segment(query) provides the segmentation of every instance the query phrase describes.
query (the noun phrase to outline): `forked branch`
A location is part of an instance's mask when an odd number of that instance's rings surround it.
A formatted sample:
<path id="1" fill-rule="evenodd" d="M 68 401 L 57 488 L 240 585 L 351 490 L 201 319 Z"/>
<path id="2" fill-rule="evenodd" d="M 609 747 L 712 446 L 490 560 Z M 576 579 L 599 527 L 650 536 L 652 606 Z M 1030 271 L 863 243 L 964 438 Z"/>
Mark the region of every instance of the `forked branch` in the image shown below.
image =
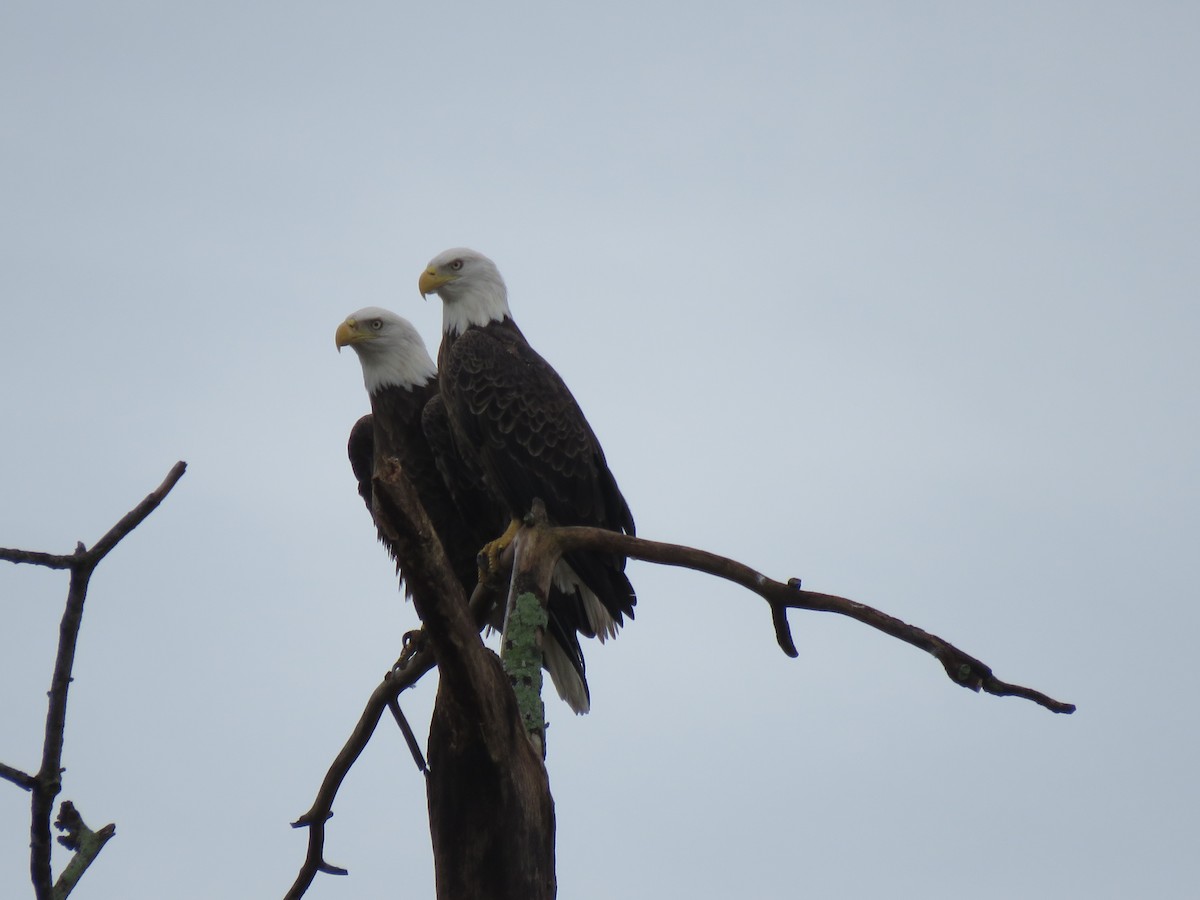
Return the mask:
<path id="1" fill-rule="evenodd" d="M 333 816 L 332 807 L 340 786 L 372 736 L 384 710 L 397 705 L 399 694 L 416 684 L 423 675 L 435 666 L 431 649 L 425 648 L 418 651 L 403 667 L 391 670 L 372 693 L 352 733 L 330 767 L 309 810 L 292 823 L 293 828 L 308 827 L 308 848 L 305 860 L 292 886 L 285 896 L 285 900 L 295 900 L 305 894 L 318 872 L 346 875 L 346 869 L 329 864 L 324 858 L 325 824 Z"/>
<path id="2" fill-rule="evenodd" d="M 186 463 L 177 462 L 159 486 L 117 522 L 90 550 L 79 542 L 73 554 L 58 555 L 0 547 L 0 560 L 70 570 L 70 580 L 49 696 L 41 767 L 33 776 L 7 765 L 0 765 L 0 776 L 32 793 L 30 870 L 37 900 L 60 900 L 68 895 L 83 872 L 116 830 L 112 824 L 93 832 L 86 828 L 75 809 L 64 804 L 60 816 L 60 828 L 69 829 L 66 844 L 76 855 L 56 884 L 52 884 L 51 863 L 52 846 L 50 829 L 54 801 L 61 790 L 62 757 L 67 703 L 75 653 L 90 577 L 103 558 L 156 509 L 186 471 Z"/>

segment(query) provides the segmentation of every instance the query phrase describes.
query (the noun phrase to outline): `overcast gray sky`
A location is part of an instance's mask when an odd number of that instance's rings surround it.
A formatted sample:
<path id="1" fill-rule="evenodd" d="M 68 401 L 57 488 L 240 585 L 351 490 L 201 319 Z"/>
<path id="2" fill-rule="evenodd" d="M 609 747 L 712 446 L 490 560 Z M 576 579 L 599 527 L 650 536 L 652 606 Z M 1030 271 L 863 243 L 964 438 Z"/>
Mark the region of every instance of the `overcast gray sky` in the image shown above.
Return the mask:
<path id="1" fill-rule="evenodd" d="M 423 263 L 447 246 L 473 245 L 498 261 L 523 330 L 568 381 L 599 435 L 644 536 L 724 552 L 773 575 L 872 604 L 945 637 L 1010 679 L 1080 704 L 1074 717 L 954 688 L 933 659 L 850 621 L 793 613 L 799 660 L 783 657 L 758 598 L 695 574 L 631 563 L 639 614 L 616 643 L 585 646 L 594 712 L 579 719 L 548 698 L 561 897 L 1187 897 L 1195 890 L 1198 729 L 1193 684 L 1200 490 L 1197 461 L 1200 11 L 1193 4 L 666 4 L 6 3 L 0 13 L 0 380 L 5 385 L 0 453 L 0 545 L 59 552 L 96 539 L 183 458 L 190 470 L 169 500 L 100 567 L 88 600 L 69 710 L 65 792 L 93 827 L 115 820 L 118 831 L 78 891 L 85 898 L 280 897 L 303 861 L 305 834 L 291 830 L 416 615 L 402 602 L 345 464 L 345 435 L 367 405 L 356 358 L 334 352 L 333 329 L 353 309 L 382 304 L 412 318 L 435 348 L 441 309 L 415 290 Z M 326 855 L 352 874 L 318 879 L 313 899 L 433 895 L 423 783 L 386 721 L 338 798 Z M 0 567 L 0 761 L 35 770 L 66 578 L 57 572 Z M 27 897 L 28 795 L 0 783 L 0 896 Z M 435 685 L 430 678 L 403 705 L 423 735 Z"/>

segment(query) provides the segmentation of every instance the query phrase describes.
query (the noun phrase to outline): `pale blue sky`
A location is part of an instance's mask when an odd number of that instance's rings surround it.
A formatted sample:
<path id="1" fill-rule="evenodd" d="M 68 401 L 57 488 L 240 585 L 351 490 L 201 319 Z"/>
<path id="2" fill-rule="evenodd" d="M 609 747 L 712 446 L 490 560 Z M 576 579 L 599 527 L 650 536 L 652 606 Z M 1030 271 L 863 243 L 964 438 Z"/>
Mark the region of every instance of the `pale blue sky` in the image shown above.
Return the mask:
<path id="1" fill-rule="evenodd" d="M 102 565 L 88 601 L 68 715 L 66 793 L 93 826 L 116 821 L 117 834 L 80 887 L 79 898 L 282 896 L 304 856 L 304 834 L 290 830 L 416 616 L 400 598 L 344 462 L 345 435 L 366 406 L 356 359 L 334 353 L 333 329 L 351 310 L 383 304 L 411 318 L 436 347 L 441 309 L 416 294 L 424 262 L 449 245 L 476 246 L 501 266 L 518 323 L 570 383 L 601 439 L 645 537 L 693 544 L 873 605 L 945 637 L 1011 679 L 1081 705 L 1074 718 L 953 688 L 933 659 L 851 622 L 794 613 L 798 661 L 777 651 L 765 607 L 751 595 L 690 573 L 631 564 L 639 615 L 616 643 L 585 646 L 594 712 L 579 719 L 550 697 L 549 769 L 556 800 L 562 898 L 1188 897 L 1195 888 L 1198 729 L 1191 684 L 1200 507 L 1197 410 L 1200 12 L 1188 4 L 609 4 L 584 9 L 562 4 L 12 4 L 0 11 L 0 379 L 6 386 L 0 460 L 0 545 L 59 552 L 96 539 L 182 458 L 191 468 L 168 502 Z M 385 723 L 334 807 L 327 856 L 352 874 L 318 879 L 313 899 L 433 895 L 424 792 L 396 731 Z M 65 577 L 0 567 L 0 761 L 35 769 Z M 29 897 L 27 795 L 0 783 L 0 896 Z M 403 704 L 423 735 L 433 692 L 432 679 Z"/>

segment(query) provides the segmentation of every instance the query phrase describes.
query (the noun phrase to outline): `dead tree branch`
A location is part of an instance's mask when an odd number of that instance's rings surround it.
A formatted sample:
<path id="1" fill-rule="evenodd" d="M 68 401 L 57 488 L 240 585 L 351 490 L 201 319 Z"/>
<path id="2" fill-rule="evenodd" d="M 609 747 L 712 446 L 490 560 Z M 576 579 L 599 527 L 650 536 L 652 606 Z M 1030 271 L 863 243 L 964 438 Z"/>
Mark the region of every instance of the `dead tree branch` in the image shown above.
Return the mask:
<path id="1" fill-rule="evenodd" d="M 792 579 L 786 584 L 771 579 L 735 560 L 686 546 L 652 541 L 594 528 L 578 527 L 560 527 L 552 529 L 559 554 L 584 549 L 618 554 L 647 561 L 697 570 L 734 582 L 761 596 L 770 606 L 778 644 L 788 656 L 798 656 L 786 616 L 787 608 L 836 613 L 854 619 L 925 651 L 939 661 L 952 681 L 971 690 L 999 696 L 1014 696 L 1029 700 L 1057 713 L 1074 713 L 1076 706 L 1059 701 L 1033 689 L 1007 683 L 995 677 L 990 667 L 941 638 L 871 607 L 843 597 L 801 589 L 799 579 Z"/>
<path id="2" fill-rule="evenodd" d="M 417 496 L 394 459 L 377 459 L 373 483 L 373 512 L 381 536 L 404 565 L 404 576 L 423 624 L 418 655 L 402 672 L 412 680 L 399 687 L 395 673 L 375 690 L 352 735 L 327 774 L 312 808 L 293 824 L 310 829 L 308 857 L 286 898 L 302 897 L 319 871 L 345 873 L 323 861 L 324 830 L 337 789 L 373 732 L 383 711 L 436 660 L 440 682 L 428 739 L 429 766 L 426 780 L 438 897 L 443 898 L 551 898 L 554 894 L 554 819 L 546 772 L 521 723 L 511 686 L 498 657 L 483 645 L 478 633 L 496 596 L 488 586 L 476 587 L 469 605 Z"/>
<path id="3" fill-rule="evenodd" d="M 415 735 L 399 711 L 398 698 L 402 692 L 414 686 L 436 665 L 432 651 L 428 646 L 423 631 L 416 633 L 414 640 L 415 651 L 399 661 L 372 693 L 356 726 L 329 768 L 310 809 L 291 824 L 293 828 L 310 828 L 306 858 L 294 883 L 285 896 L 285 900 L 297 900 L 305 894 L 319 872 L 340 875 L 348 874 L 348 870 L 328 864 L 324 858 L 325 824 L 333 816 L 332 807 L 342 783 L 373 734 L 385 707 L 391 709 L 420 771 L 428 775 L 428 769 Z M 494 601 L 492 591 L 480 585 L 472 595 L 471 608 L 474 620 L 481 623 L 486 619 L 486 611 Z"/>
<path id="4" fill-rule="evenodd" d="M 429 807 L 440 898 L 481 896 L 479 884 L 496 882 L 512 873 L 463 869 L 463 847 L 447 851 L 453 837 L 474 836 L 509 820 L 496 807 L 498 791 L 528 798 L 544 796 L 543 824 L 549 822 L 548 868 L 541 873 L 540 889 L 553 892 L 553 807 L 541 768 L 533 779 L 509 772 L 480 786 L 478 769 L 485 763 L 493 763 L 514 733 L 511 711 L 495 716 L 494 702 L 485 700 L 497 683 L 489 656 L 477 637 L 495 597 L 482 583 L 471 598 L 471 615 L 462 615 L 461 592 L 413 491 L 391 460 L 375 476 L 376 518 L 381 530 L 402 549 L 403 558 L 421 562 L 405 569 L 431 645 L 420 652 L 421 670 L 401 686 L 387 680 L 373 694 L 353 735 L 329 772 L 313 807 L 293 825 L 311 827 L 309 857 L 288 898 L 301 898 L 317 871 L 345 873 L 322 862 L 323 832 L 338 786 L 370 737 L 383 709 L 430 667 L 430 659 L 436 656 L 442 679 L 430 733 Z M 854 619 L 934 655 L 956 684 L 995 695 L 1023 697 L 1058 713 L 1072 713 L 1076 708 L 1034 690 L 1000 681 L 988 666 L 939 637 L 864 604 L 835 595 L 803 590 L 798 579 L 780 583 L 735 560 L 688 546 L 652 541 L 595 528 L 550 526 L 536 508 L 499 563 L 510 572 L 508 605 L 529 594 L 543 603 L 552 568 L 563 553 L 582 551 L 614 554 L 704 572 L 739 584 L 768 601 L 778 644 L 788 656 L 798 656 L 787 619 L 788 609 L 833 612 Z M 534 828 L 523 839 L 538 857 L 547 848 L 538 842 Z M 537 746 L 539 728 L 531 729 L 534 743 L 520 742 L 521 746 Z M 488 856 L 493 865 L 513 858 L 494 854 Z M 498 727 L 507 735 L 498 743 L 490 729 Z M 482 649 L 485 655 L 472 662 L 459 654 L 473 655 Z M 503 580 L 491 573 L 493 583 Z"/>
<path id="5" fill-rule="evenodd" d="M 324 858 L 325 824 L 333 815 L 332 806 L 343 781 L 374 733 L 384 709 L 396 704 L 398 695 L 416 683 L 427 672 L 434 667 L 434 658 L 431 650 L 423 649 L 409 660 L 404 668 L 390 671 L 372 693 L 360 718 L 349 738 L 331 765 L 309 810 L 292 823 L 293 828 L 307 827 L 309 831 L 308 848 L 306 858 L 294 883 L 285 896 L 285 900 L 297 900 L 305 894 L 318 872 L 345 875 L 348 870 L 328 864 Z"/>
<path id="6" fill-rule="evenodd" d="M 6 548 L 0 548 L 0 560 L 21 564 L 32 564 L 54 569 L 70 569 L 75 561 L 74 555 L 58 555 L 34 551 Z"/>
<path id="7" fill-rule="evenodd" d="M 160 485 L 112 527 L 89 551 L 81 542 L 71 555 L 56 555 L 30 551 L 0 548 L 0 560 L 71 571 L 65 611 L 61 621 L 58 650 L 50 688 L 41 767 L 33 777 L 6 765 L 0 772 L 4 778 L 31 792 L 31 876 L 38 900 L 62 899 L 68 895 L 75 881 L 66 881 L 67 871 L 56 886 L 52 883 L 51 864 L 52 846 L 50 829 L 54 800 L 61 791 L 62 758 L 67 702 L 76 648 L 88 586 L 93 572 L 106 555 L 155 510 L 187 470 L 182 460 L 174 466 Z M 68 869 L 76 880 L 116 829 L 109 825 L 90 835 L 105 835 L 98 843 L 88 840 L 86 851 L 81 842 L 75 852 L 89 854 L 85 862 Z"/>
<path id="8" fill-rule="evenodd" d="M 0 762 L 0 777 L 16 785 L 24 790 L 29 791 L 33 789 L 36 785 L 36 779 L 32 776 L 20 770 Z"/>
<path id="9" fill-rule="evenodd" d="M 429 772 L 426 785 L 438 896 L 444 900 L 523 897 L 529 900 L 550 900 L 555 894 L 554 855 L 554 811 L 545 767 L 525 732 L 510 681 L 498 657 L 482 643 L 477 622 L 417 496 L 395 460 L 376 461 L 374 485 L 376 522 L 401 551 L 396 556 L 405 560 L 405 577 L 439 668 L 439 686 L 432 717 L 428 744 Z"/>

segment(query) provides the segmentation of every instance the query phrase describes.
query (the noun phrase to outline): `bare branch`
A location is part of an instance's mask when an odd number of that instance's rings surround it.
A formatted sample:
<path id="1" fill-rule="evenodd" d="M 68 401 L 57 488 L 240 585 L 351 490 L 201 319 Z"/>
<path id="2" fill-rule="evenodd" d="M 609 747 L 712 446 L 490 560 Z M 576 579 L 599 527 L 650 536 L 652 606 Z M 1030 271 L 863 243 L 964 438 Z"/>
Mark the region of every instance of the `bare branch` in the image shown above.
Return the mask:
<path id="1" fill-rule="evenodd" d="M 89 552 L 80 542 L 71 556 L 15 550 L 0 550 L 0 557 L 12 562 L 36 564 L 52 568 L 69 569 L 71 573 L 65 610 L 60 625 L 60 636 L 49 696 L 41 766 L 36 776 L 28 776 L 6 765 L 0 772 L 5 778 L 32 792 L 30 870 L 36 896 L 41 900 L 66 894 L 57 894 L 51 875 L 52 848 L 50 822 L 55 799 L 61 790 L 62 755 L 67 705 L 77 642 L 90 578 L 98 563 L 157 507 L 186 471 L 186 463 L 179 461 L 170 471 L 161 485 L 113 526 Z M 88 841 L 90 857 L 75 868 L 80 876 L 111 834 L 97 843 Z"/>
<path id="2" fill-rule="evenodd" d="M 419 771 L 427 774 L 428 768 L 418 741 L 411 727 L 401 709 L 397 697 L 388 699 L 388 708 L 401 731 L 410 752 Z"/>
<path id="3" fill-rule="evenodd" d="M 614 553 L 648 561 L 702 571 L 734 582 L 758 594 L 770 604 L 778 643 L 787 655 L 795 657 L 797 653 L 786 618 L 788 608 L 837 613 L 859 621 L 921 649 L 938 659 L 951 679 L 961 686 L 999 696 L 1014 696 L 1029 700 L 1057 713 L 1075 712 L 1074 704 L 1058 701 L 1032 689 L 1007 683 L 996 678 L 988 666 L 939 637 L 864 604 L 838 596 L 801 589 L 799 580 L 793 579 L 785 584 L 771 579 L 735 560 L 686 546 L 646 540 L 601 529 L 581 527 L 559 527 L 554 529 L 562 553 L 585 549 Z"/>
<path id="4" fill-rule="evenodd" d="M 88 553 L 90 563 L 93 567 L 125 537 L 153 512 L 181 478 L 186 470 L 186 462 L 180 460 L 172 468 L 162 483 L 127 514 L 103 536 L 96 542 Z"/>
<path id="5" fill-rule="evenodd" d="M 88 552 L 80 543 L 73 554 L 65 555 L 0 547 L 0 559 L 17 564 L 32 564 L 54 569 L 70 569 L 86 563 L 93 567 L 121 540 L 142 522 L 162 501 L 186 471 L 186 462 L 180 461 L 171 469 L 163 483 L 112 527 Z"/>
<path id="6" fill-rule="evenodd" d="M 327 864 L 323 856 L 326 823 L 332 816 L 332 806 L 342 782 L 372 736 L 384 709 L 395 702 L 400 693 L 412 686 L 427 672 L 434 667 L 434 657 L 431 649 L 425 648 L 417 652 L 404 669 L 390 671 L 374 690 L 350 736 L 330 767 L 309 810 L 292 823 L 293 828 L 309 827 L 309 838 L 307 855 L 294 883 L 285 896 L 285 900 L 296 900 L 304 895 L 318 872 L 345 875 L 347 870 Z"/>
<path id="7" fill-rule="evenodd" d="M 9 781 L 27 791 L 32 790 L 36 785 L 36 779 L 32 776 L 20 770 L 0 762 L 0 778 Z"/>
<path id="8" fill-rule="evenodd" d="M 291 825 L 295 828 L 306 827 L 310 829 L 306 859 L 284 900 L 296 900 L 304 896 L 318 872 L 345 875 L 347 870 L 325 863 L 323 856 L 326 823 L 332 816 L 332 806 L 342 783 L 375 731 L 384 706 L 399 708 L 397 700 L 400 693 L 416 684 L 435 664 L 435 658 L 422 630 L 412 642 L 419 649 L 390 672 L 372 694 L 355 728 L 327 772 L 312 807 Z M 472 619 L 482 629 L 494 599 L 494 593 L 484 585 L 477 585 L 470 600 Z M 414 735 L 401 714 L 397 719 L 419 769 L 427 774 L 428 768 Z"/>
<path id="9" fill-rule="evenodd" d="M 52 890 L 51 871 L 51 844 L 50 821 L 54 801 L 61 789 L 61 764 L 68 696 L 78 635 L 80 630 L 87 589 L 93 569 L 92 565 L 82 564 L 72 568 L 65 611 L 60 624 L 60 639 L 51 685 L 44 737 L 43 757 L 32 799 L 31 861 L 32 873 L 39 898 Z"/>
<path id="10" fill-rule="evenodd" d="M 74 556 L 65 556 L 34 551 L 6 548 L 0 548 L 0 560 L 8 561 L 17 564 L 23 563 L 37 565 L 54 569 L 66 569 L 75 564 L 76 560 Z"/>

